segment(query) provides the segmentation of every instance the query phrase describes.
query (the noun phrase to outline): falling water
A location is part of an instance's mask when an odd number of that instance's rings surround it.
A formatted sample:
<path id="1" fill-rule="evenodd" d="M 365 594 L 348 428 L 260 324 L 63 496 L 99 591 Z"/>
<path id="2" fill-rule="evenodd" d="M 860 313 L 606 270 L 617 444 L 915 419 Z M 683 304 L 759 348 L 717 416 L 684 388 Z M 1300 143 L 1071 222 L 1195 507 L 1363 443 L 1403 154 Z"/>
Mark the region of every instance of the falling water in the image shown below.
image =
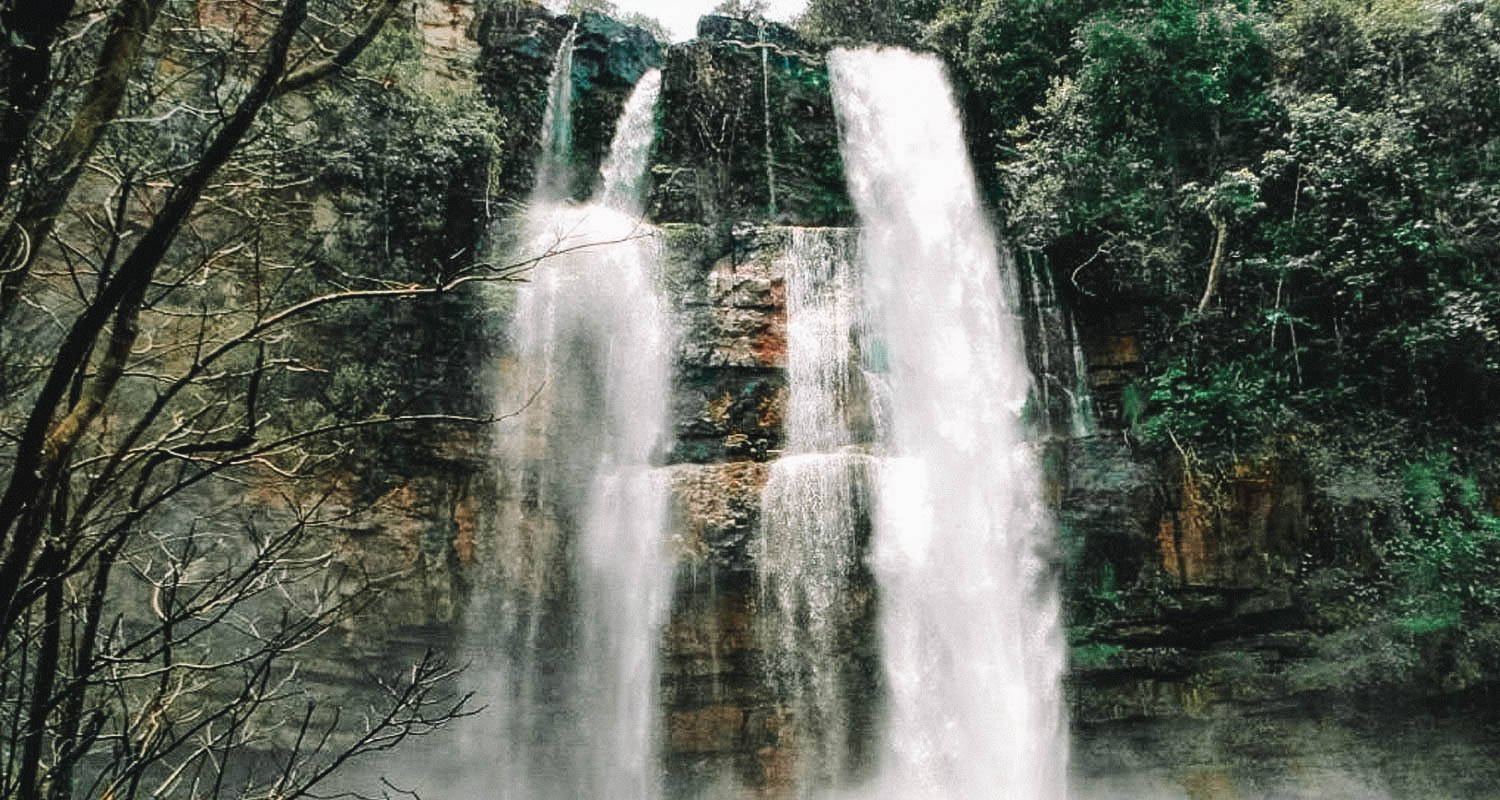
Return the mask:
<path id="1" fill-rule="evenodd" d="M 857 298 L 853 277 L 855 245 L 851 230 L 791 228 L 789 245 L 780 263 L 786 286 L 789 397 L 786 412 L 786 448 L 792 453 L 828 452 L 853 443 L 848 417 L 852 410 L 854 337 Z"/>
<path id="2" fill-rule="evenodd" d="M 657 278 L 660 245 L 640 221 L 644 176 L 655 132 L 654 116 L 661 76 L 654 70 L 643 76 L 623 111 L 606 163 L 598 201 L 582 206 L 569 205 L 560 184 L 547 179 L 566 174 L 570 153 L 559 145 L 563 128 L 549 132 L 524 233 L 529 256 L 546 253 L 517 299 L 512 334 L 517 363 L 510 406 L 526 405 L 519 438 L 506 447 L 507 471 L 523 476 L 518 518 L 508 521 L 508 551 L 499 555 L 510 592 L 520 597 L 490 620 L 504 649 L 491 703 L 497 720 L 494 794 L 517 800 L 548 800 L 561 797 L 648 800 L 659 795 L 656 742 L 657 648 L 669 601 L 673 566 L 665 547 L 667 485 L 654 466 L 668 440 L 670 326 Z M 563 118 L 571 81 L 554 82 L 547 119 Z M 560 56 L 558 71 L 566 74 L 567 55 Z"/>
<path id="3" fill-rule="evenodd" d="M 651 70 L 643 75 L 627 101 L 609 152 L 601 169 L 601 184 L 599 204 L 624 214 L 632 220 L 638 219 L 641 215 L 647 173 L 646 168 L 656 136 L 654 115 L 661 88 L 661 74 L 659 70 Z"/>
<path id="4" fill-rule="evenodd" d="M 1032 312 L 1031 316 L 1036 324 L 1033 330 L 1038 362 L 1038 375 L 1036 380 L 1038 428 L 1044 430 L 1052 426 L 1052 385 L 1058 381 L 1051 351 L 1051 331 L 1055 326 L 1054 318 L 1059 310 L 1051 292 L 1050 282 L 1046 279 L 1044 271 L 1028 260 L 1026 267 Z"/>
<path id="5" fill-rule="evenodd" d="M 1023 432 L 1022 416 L 1030 385 L 1011 277 L 1003 274 L 995 239 L 979 201 L 956 109 L 942 68 L 936 58 L 895 50 L 857 50 L 831 53 L 830 70 L 850 190 L 862 223 L 862 292 L 866 306 L 865 334 L 883 355 L 886 392 L 871 564 L 879 590 L 881 648 L 888 694 L 875 795 L 884 798 L 1008 798 L 1042 800 L 1065 797 L 1066 734 L 1060 693 L 1064 654 L 1051 553 L 1052 530 L 1040 497 L 1041 476 Z"/>
<path id="6" fill-rule="evenodd" d="M 769 84 L 770 80 L 769 55 L 770 45 L 766 40 L 766 24 L 763 20 L 758 27 L 758 45 L 760 50 L 762 78 L 762 95 L 765 139 L 764 144 L 765 166 L 769 200 L 768 213 L 773 219 L 777 214 L 776 181 L 773 156 L 772 121 Z"/>
<path id="7" fill-rule="evenodd" d="M 1029 292 L 1031 332 L 1034 336 L 1039 376 L 1036 381 L 1038 429 L 1079 439 L 1097 434 L 1096 414 L 1086 361 L 1073 314 L 1059 301 L 1052 274 L 1044 259 L 1032 256 L 1023 260 L 1021 272 L 1026 273 Z M 1054 349 L 1054 344 L 1061 344 L 1067 351 L 1066 363 Z M 1061 389 L 1061 396 L 1053 396 L 1053 388 Z M 1053 400 L 1063 403 L 1059 407 Z"/>
<path id="8" fill-rule="evenodd" d="M 858 612 L 858 600 L 850 594 L 851 579 L 860 564 L 860 528 L 868 518 L 869 456 L 855 451 L 847 418 L 853 407 L 853 343 L 857 299 L 852 277 L 854 242 L 849 230 L 794 228 L 780 265 L 786 280 L 789 396 L 786 411 L 786 456 L 774 462 L 763 495 L 757 556 L 771 671 L 796 720 L 799 743 L 799 787 L 831 786 L 849 772 L 848 708 L 868 698 L 854 698 L 844 678 L 851 630 Z"/>
<path id="9" fill-rule="evenodd" d="M 548 98 L 542 123 L 540 149 L 532 198 L 550 201 L 567 197 L 571 183 L 572 145 L 572 108 L 574 89 L 573 75 L 574 51 L 577 29 L 576 23 L 560 43 L 548 83 Z"/>
<path id="10" fill-rule="evenodd" d="M 1072 314 L 1068 314 L 1068 332 L 1071 345 L 1073 376 L 1073 387 L 1070 395 L 1070 433 L 1075 439 L 1096 435 L 1098 431 L 1097 417 L 1089 375 L 1087 360 L 1083 350 L 1075 319 Z"/>

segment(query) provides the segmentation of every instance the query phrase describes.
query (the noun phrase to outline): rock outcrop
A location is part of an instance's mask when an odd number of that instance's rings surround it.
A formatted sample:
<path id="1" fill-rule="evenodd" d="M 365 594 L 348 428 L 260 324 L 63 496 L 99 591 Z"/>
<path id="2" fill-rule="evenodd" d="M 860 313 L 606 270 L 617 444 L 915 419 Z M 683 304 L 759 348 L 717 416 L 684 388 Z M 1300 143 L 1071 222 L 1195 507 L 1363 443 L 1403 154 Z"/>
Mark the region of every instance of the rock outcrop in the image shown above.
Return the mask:
<path id="1" fill-rule="evenodd" d="M 846 192 L 824 55 L 785 27 L 771 23 L 760 25 L 710 15 L 700 22 L 698 39 L 667 49 L 663 75 L 662 127 L 653 169 L 654 189 L 650 207 L 654 221 L 718 224 L 747 221 L 810 226 L 845 225 L 853 222 L 853 209 Z"/>
<path id="2" fill-rule="evenodd" d="M 620 112 L 632 88 L 644 72 L 661 64 L 661 47 L 648 32 L 590 11 L 578 17 L 553 15 L 539 5 L 520 4 L 489 8 L 479 19 L 477 34 L 480 49 L 478 79 L 486 97 L 509 122 L 508 146 L 500 172 L 506 196 L 523 199 L 533 184 L 549 78 L 558 48 L 571 30 L 575 32 L 572 78 L 574 85 L 574 149 L 576 160 L 571 182 L 573 199 L 588 198 L 597 186 L 599 168 L 605 156 Z"/>

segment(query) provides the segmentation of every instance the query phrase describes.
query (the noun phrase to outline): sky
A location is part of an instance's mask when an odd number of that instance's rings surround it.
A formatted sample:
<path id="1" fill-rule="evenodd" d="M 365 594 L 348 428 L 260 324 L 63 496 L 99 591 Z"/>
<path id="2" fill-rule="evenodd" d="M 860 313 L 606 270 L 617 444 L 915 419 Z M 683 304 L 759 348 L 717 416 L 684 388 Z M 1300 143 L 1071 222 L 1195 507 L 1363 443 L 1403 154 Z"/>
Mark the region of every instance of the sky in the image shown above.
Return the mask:
<path id="1" fill-rule="evenodd" d="M 698 17 L 711 11 L 721 0 L 613 0 L 615 6 L 623 12 L 640 12 L 659 19 L 672 33 L 676 40 L 685 40 L 694 37 Z M 771 0 L 767 14 L 768 19 L 786 22 L 804 9 L 807 0 Z"/>

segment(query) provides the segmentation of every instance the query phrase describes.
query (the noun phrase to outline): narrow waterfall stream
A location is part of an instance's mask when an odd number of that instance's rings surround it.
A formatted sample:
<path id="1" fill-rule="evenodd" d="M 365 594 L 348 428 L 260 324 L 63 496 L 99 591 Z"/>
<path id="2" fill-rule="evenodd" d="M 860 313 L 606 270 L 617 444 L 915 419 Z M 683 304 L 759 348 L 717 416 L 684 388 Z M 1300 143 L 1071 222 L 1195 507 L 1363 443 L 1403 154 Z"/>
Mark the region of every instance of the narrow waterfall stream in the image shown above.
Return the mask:
<path id="1" fill-rule="evenodd" d="M 854 697 L 844 672 L 857 602 L 850 597 L 850 576 L 860 568 L 862 539 L 858 529 L 868 521 L 870 457 L 853 446 L 854 437 L 848 419 L 854 404 L 853 348 L 858 300 L 853 280 L 855 243 L 852 230 L 792 228 L 789 246 L 780 263 L 786 281 L 788 390 L 785 455 L 773 462 L 762 496 L 762 516 L 756 553 L 771 677 L 797 717 L 804 749 L 798 755 L 798 785 L 806 789 L 837 784 L 851 769 L 850 707 L 870 702 L 868 697 Z"/>
<path id="2" fill-rule="evenodd" d="M 489 794 L 520 800 L 547 800 L 564 797 L 651 800 L 660 794 L 656 731 L 659 638 L 669 605 L 673 565 L 666 548 L 667 481 L 655 465 L 667 445 L 671 328 L 658 280 L 659 244 L 641 220 L 642 187 L 653 140 L 660 73 L 645 73 L 626 104 L 605 163 L 596 201 L 577 207 L 566 200 L 571 151 L 556 143 L 568 123 L 571 78 L 553 81 L 535 193 L 523 226 L 526 256 L 544 255 L 518 294 L 511 333 L 517 364 L 508 408 L 524 408 L 518 434 L 501 447 L 506 470 L 521 476 L 518 513 L 500 558 L 511 600 L 495 618 L 476 623 L 496 630 L 497 668 L 491 701 L 496 740 L 476 758 L 495 760 Z M 563 74 L 570 55 L 557 58 Z"/>
<path id="3" fill-rule="evenodd" d="M 771 110 L 769 54 L 771 45 L 766 41 L 766 25 L 763 20 L 758 27 L 758 36 L 757 45 L 760 51 L 762 100 L 765 138 L 764 143 L 765 163 L 768 197 L 768 215 L 774 219 L 777 214 L 777 196 L 772 133 L 772 117 Z"/>
<path id="4" fill-rule="evenodd" d="M 1055 576 L 1050 565 L 1052 527 L 1040 496 L 1041 475 L 1025 436 L 1022 416 L 1030 384 L 1012 279 L 1002 274 L 998 245 L 980 202 L 951 91 L 938 59 L 892 49 L 832 52 L 830 70 L 850 190 L 860 218 L 867 361 L 882 361 L 884 406 L 877 447 L 882 459 L 874 495 L 874 539 L 871 563 L 879 593 L 880 643 L 888 694 L 874 795 L 881 798 L 1049 800 L 1066 796 L 1066 732 L 1060 685 L 1065 659 Z"/>
<path id="5" fill-rule="evenodd" d="M 1098 414 L 1093 397 L 1093 391 L 1089 377 L 1089 367 L 1083 348 L 1075 318 L 1070 312 L 1067 316 L 1073 378 L 1073 385 L 1070 395 L 1070 435 L 1075 438 L 1084 438 L 1098 434 Z"/>
<path id="6" fill-rule="evenodd" d="M 1018 282 L 1025 287 L 1026 297 L 1022 299 L 1029 304 L 1026 335 L 1034 344 L 1036 364 L 1034 427 L 1055 437 L 1084 438 L 1097 434 L 1097 417 L 1087 363 L 1073 312 L 1059 300 L 1057 288 L 1044 259 L 1031 255 L 1013 265 L 1014 270 L 1025 277 Z"/>
<path id="7" fill-rule="evenodd" d="M 570 187 L 573 131 L 572 124 L 574 46 L 578 27 L 574 23 L 560 44 L 548 82 L 548 97 L 541 129 L 541 145 L 536 167 L 536 176 L 532 193 L 533 199 L 557 200 L 565 197 Z"/>

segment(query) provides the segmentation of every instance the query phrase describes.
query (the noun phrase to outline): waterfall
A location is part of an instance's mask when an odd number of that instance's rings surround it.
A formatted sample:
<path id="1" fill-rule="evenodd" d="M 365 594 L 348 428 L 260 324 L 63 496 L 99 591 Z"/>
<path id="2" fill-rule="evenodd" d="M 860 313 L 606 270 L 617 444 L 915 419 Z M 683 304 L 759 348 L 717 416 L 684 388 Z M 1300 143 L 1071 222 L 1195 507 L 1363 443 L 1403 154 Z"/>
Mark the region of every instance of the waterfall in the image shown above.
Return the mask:
<path id="1" fill-rule="evenodd" d="M 859 568 L 862 542 L 858 532 L 868 519 L 869 456 L 854 451 L 848 416 L 853 406 L 853 349 L 857 298 L 853 281 L 853 237 L 849 230 L 792 228 L 788 247 L 780 262 L 787 293 L 787 359 L 786 456 L 773 462 L 762 496 L 762 515 L 756 551 L 770 674 L 795 717 L 800 745 L 798 785 L 804 788 L 833 785 L 850 772 L 849 710 L 869 698 L 855 697 L 844 678 L 858 603 L 850 594 L 850 578 Z"/>
<path id="2" fill-rule="evenodd" d="M 542 123 L 540 149 L 532 198 L 550 201 L 565 198 L 571 192 L 573 78 L 574 48 L 578 28 L 575 22 L 560 44 L 548 82 L 548 96 Z"/>
<path id="3" fill-rule="evenodd" d="M 1038 372 L 1036 383 L 1036 420 L 1038 429 L 1059 436 L 1082 438 L 1097 434 L 1097 420 L 1086 360 L 1073 314 L 1058 298 L 1053 276 L 1044 258 L 1029 253 L 1023 260 L 1021 272 L 1025 272 L 1030 308 L 1027 317 L 1032 326 L 1029 330 L 1035 344 Z M 1058 354 L 1061 349 L 1067 350 L 1066 360 Z M 1051 393 L 1054 387 L 1062 392 L 1056 396 Z"/>
<path id="4" fill-rule="evenodd" d="M 787 294 L 787 367 L 789 394 L 786 412 L 786 448 L 793 453 L 829 452 L 853 442 L 847 418 L 852 406 L 854 331 L 857 301 L 853 279 L 854 244 L 849 230 L 791 228 L 789 245 L 780 263 Z"/>
<path id="5" fill-rule="evenodd" d="M 1047 430 L 1053 427 L 1052 385 L 1058 381 L 1051 351 L 1051 332 L 1056 327 L 1053 319 L 1059 310 L 1053 296 L 1050 284 L 1043 271 L 1028 258 L 1026 266 L 1032 311 L 1031 316 L 1035 322 L 1033 332 L 1037 356 L 1038 375 L 1035 382 L 1037 395 L 1037 429 Z"/>
<path id="6" fill-rule="evenodd" d="M 661 87 L 661 74 L 659 70 L 651 70 L 642 76 L 627 102 L 607 156 L 601 168 L 601 185 L 599 203 L 605 207 L 619 211 L 634 219 L 641 216 L 645 189 L 646 169 L 656 137 L 655 110 Z"/>
<path id="7" fill-rule="evenodd" d="M 567 203 L 563 180 L 570 157 L 562 121 L 545 131 L 538 181 L 524 225 L 525 256 L 541 256 L 526 287 L 518 291 L 511 332 L 515 362 L 501 410 L 525 409 L 513 435 L 500 446 L 504 472 L 512 482 L 508 515 L 501 520 L 500 591 L 508 598 L 480 624 L 490 627 L 496 673 L 488 702 L 494 719 L 486 762 L 493 771 L 486 793 L 513 800 L 545 800 L 556 797 L 649 800 L 660 795 L 657 744 L 658 645 L 669 606 L 673 568 L 666 544 L 668 486 L 656 464 L 668 443 L 671 329 L 658 278 L 661 248 L 641 219 L 644 177 L 653 142 L 660 73 L 653 70 L 642 77 L 623 110 L 605 165 L 597 201 L 579 207 Z M 565 120 L 572 80 L 553 81 L 547 120 Z M 567 42 L 554 76 L 568 72 Z"/>
<path id="8" fill-rule="evenodd" d="M 1070 396 L 1070 435 L 1075 438 L 1083 438 L 1098 434 L 1097 412 L 1094 404 L 1092 387 L 1090 383 L 1087 360 L 1083 350 L 1075 319 L 1071 313 L 1068 316 L 1068 335 L 1071 346 L 1073 375 L 1073 386 Z"/>
<path id="9" fill-rule="evenodd" d="M 897 50 L 857 50 L 832 52 L 829 63 L 850 190 L 861 221 L 861 284 L 865 310 L 864 333 L 884 370 L 871 565 L 878 586 L 880 643 L 888 697 L 883 719 L 875 793 L 879 798 L 1007 798 L 1045 800 L 1066 796 L 1066 732 L 1060 685 L 1065 658 L 1052 557 L 1052 528 L 1040 496 L 1041 477 L 1021 419 L 1030 389 L 1013 275 L 1003 274 L 999 248 L 979 200 L 952 94 L 938 59 Z"/>
<path id="10" fill-rule="evenodd" d="M 772 133 L 772 121 L 769 83 L 770 79 L 769 56 L 770 45 L 766 40 L 766 23 L 762 20 L 758 27 L 758 46 L 760 50 L 762 78 L 762 93 L 765 142 L 764 140 L 765 167 L 769 199 L 768 214 L 773 219 L 777 214 L 776 180 L 774 166 L 774 153 Z"/>

